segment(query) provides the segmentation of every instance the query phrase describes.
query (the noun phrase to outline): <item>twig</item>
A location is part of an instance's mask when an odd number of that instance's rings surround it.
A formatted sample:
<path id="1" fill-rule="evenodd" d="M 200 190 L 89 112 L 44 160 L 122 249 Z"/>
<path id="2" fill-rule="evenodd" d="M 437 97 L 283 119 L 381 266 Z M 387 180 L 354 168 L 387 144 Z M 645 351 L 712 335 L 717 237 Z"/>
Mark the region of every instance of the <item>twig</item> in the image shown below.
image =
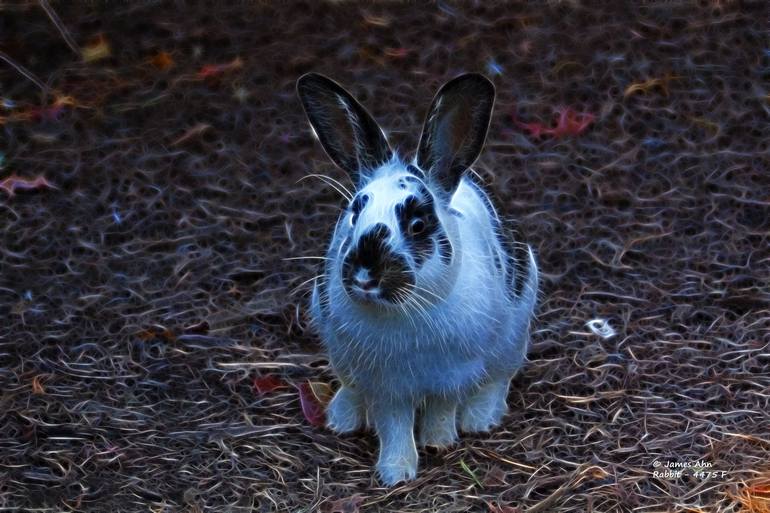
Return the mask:
<path id="1" fill-rule="evenodd" d="M 74 53 L 79 57 L 81 56 L 81 51 L 79 47 L 72 37 L 67 29 L 63 24 L 61 20 L 50 5 L 47 0 L 38 0 L 40 5 L 57 28 L 67 44 Z"/>
<path id="2" fill-rule="evenodd" d="M 50 88 L 40 80 L 31 72 L 19 64 L 14 61 L 11 57 L 4 53 L 5 52 L 0 51 L 0 58 L 11 66 L 22 75 L 26 78 L 32 82 L 42 90 L 46 94 L 50 92 Z"/>

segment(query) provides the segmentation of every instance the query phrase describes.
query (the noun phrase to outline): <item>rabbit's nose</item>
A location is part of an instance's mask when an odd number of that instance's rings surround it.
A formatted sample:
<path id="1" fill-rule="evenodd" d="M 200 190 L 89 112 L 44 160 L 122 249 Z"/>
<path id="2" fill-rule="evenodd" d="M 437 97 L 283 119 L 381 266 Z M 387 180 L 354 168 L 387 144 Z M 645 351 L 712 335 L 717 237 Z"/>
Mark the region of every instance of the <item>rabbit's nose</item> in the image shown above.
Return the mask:
<path id="1" fill-rule="evenodd" d="M 379 284 L 379 280 L 372 276 L 368 269 L 364 268 L 360 268 L 356 273 L 354 277 L 354 281 L 356 286 L 361 289 L 367 291 L 376 288 Z"/>

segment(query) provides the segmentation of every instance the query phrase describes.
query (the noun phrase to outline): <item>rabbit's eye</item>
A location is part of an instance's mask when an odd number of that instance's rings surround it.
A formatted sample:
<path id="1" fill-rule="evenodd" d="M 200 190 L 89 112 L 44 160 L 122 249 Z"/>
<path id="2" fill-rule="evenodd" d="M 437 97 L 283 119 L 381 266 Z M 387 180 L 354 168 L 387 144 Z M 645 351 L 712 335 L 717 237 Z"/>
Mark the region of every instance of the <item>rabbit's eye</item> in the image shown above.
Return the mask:
<path id="1" fill-rule="evenodd" d="M 426 225 L 424 220 L 420 218 L 414 218 L 409 224 L 408 230 L 411 235 L 417 235 L 421 233 L 425 230 Z"/>

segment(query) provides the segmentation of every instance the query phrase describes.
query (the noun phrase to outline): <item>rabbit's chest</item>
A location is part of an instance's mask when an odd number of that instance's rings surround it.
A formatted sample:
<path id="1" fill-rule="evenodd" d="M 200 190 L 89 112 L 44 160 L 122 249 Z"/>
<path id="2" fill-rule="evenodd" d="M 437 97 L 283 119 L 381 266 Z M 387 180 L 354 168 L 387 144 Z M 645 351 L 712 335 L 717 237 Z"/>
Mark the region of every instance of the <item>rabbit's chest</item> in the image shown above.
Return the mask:
<path id="1" fill-rule="evenodd" d="M 480 381 L 485 373 L 485 360 L 478 351 L 472 351 L 469 342 L 458 335 L 443 333 L 428 328 L 413 330 L 402 330 L 370 334 L 357 340 L 348 337 L 347 342 L 329 350 L 333 364 L 365 390 L 372 394 L 387 393 L 418 397 L 430 394 L 460 394 Z"/>

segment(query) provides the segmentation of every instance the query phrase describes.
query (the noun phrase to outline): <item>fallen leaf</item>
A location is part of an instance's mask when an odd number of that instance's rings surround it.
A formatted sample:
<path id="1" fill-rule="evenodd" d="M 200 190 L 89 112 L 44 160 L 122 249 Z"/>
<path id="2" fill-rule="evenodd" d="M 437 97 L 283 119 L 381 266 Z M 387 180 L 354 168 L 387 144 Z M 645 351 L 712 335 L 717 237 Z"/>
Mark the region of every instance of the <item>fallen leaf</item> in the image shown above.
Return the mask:
<path id="1" fill-rule="evenodd" d="M 92 62 L 106 58 L 111 56 L 111 49 L 109 44 L 104 36 L 100 34 L 90 45 L 84 47 L 81 51 L 84 62 Z"/>
<path id="2" fill-rule="evenodd" d="M 53 121 L 58 120 L 60 115 L 64 112 L 65 107 L 72 107 L 76 105 L 75 99 L 71 96 L 57 96 L 55 100 L 51 105 L 43 107 L 35 107 L 18 113 L 10 119 L 24 121 L 31 120 L 38 121 L 42 120 L 49 121 Z"/>
<path id="3" fill-rule="evenodd" d="M 504 505 L 497 505 L 488 501 L 487 503 L 490 513 L 520 513 L 522 512 L 521 508 Z"/>
<path id="4" fill-rule="evenodd" d="M 151 340 L 158 339 L 162 340 L 166 342 L 172 342 L 176 341 L 176 336 L 170 329 L 165 327 L 161 325 L 154 325 L 149 328 L 140 332 L 138 335 L 141 339 L 146 341 Z"/>
<path id="5" fill-rule="evenodd" d="M 150 59 L 150 63 L 155 67 L 160 70 L 164 71 L 174 66 L 174 60 L 168 52 L 162 51 Z"/>
<path id="6" fill-rule="evenodd" d="M 770 482 L 765 479 L 752 483 L 744 483 L 737 494 L 728 492 L 731 497 L 738 500 L 743 507 L 740 511 L 748 513 L 770 513 Z"/>
<path id="7" fill-rule="evenodd" d="M 241 68 L 243 66 L 243 62 L 239 57 L 237 57 L 228 63 L 220 64 L 211 64 L 203 66 L 198 73 L 198 78 L 209 78 L 217 76 L 227 72 Z"/>
<path id="8" fill-rule="evenodd" d="M 327 505 L 325 509 L 326 513 L 359 513 L 359 508 L 364 499 L 363 496 L 359 494 L 352 495 L 353 496 L 333 501 Z"/>
<path id="9" fill-rule="evenodd" d="M 41 376 L 35 376 L 32 381 L 32 393 L 36 395 L 44 395 L 45 393 L 45 389 L 41 382 Z"/>
<path id="10" fill-rule="evenodd" d="M 24 190 L 30 190 L 44 188 L 57 188 L 52 184 L 43 176 L 38 176 L 33 179 L 18 176 L 14 174 L 0 181 L 0 189 L 4 189 L 11 198 L 15 195 L 17 189 Z"/>
<path id="11" fill-rule="evenodd" d="M 323 382 L 309 382 L 309 385 L 314 398 L 319 404 L 325 408 L 332 398 L 333 394 L 331 387 L 327 384 Z"/>
<path id="12" fill-rule="evenodd" d="M 669 95 L 669 83 L 673 80 L 681 78 L 681 77 L 668 74 L 663 77 L 657 78 L 653 78 L 640 82 L 633 83 L 627 87 L 624 93 L 624 98 L 639 92 L 646 93 L 655 88 L 660 88 L 665 97 Z"/>
<path id="13" fill-rule="evenodd" d="M 380 16 L 372 15 L 364 12 L 363 16 L 365 23 L 370 25 L 382 27 L 388 27 L 391 23 L 391 18 L 384 16 Z"/>
<path id="14" fill-rule="evenodd" d="M 255 377 L 253 381 L 253 386 L 257 394 L 262 395 L 269 393 L 278 388 L 284 387 L 285 383 L 278 377 L 273 375 L 269 375 L 267 376 Z"/>
<path id="15" fill-rule="evenodd" d="M 298 389 L 302 411 L 307 421 L 313 426 L 320 427 L 324 425 L 325 417 L 323 407 L 315 398 L 309 381 L 299 385 Z"/>
<path id="16" fill-rule="evenodd" d="M 410 50 L 406 48 L 400 47 L 398 48 L 386 48 L 384 52 L 386 56 L 393 58 L 405 58 L 409 54 Z"/>
<path id="17" fill-rule="evenodd" d="M 204 123 L 199 123 L 187 130 L 187 131 L 177 139 L 171 143 L 171 146 L 176 146 L 202 134 L 211 128 L 211 125 Z"/>
<path id="18" fill-rule="evenodd" d="M 577 112 L 570 108 L 564 108 L 556 111 L 559 115 L 556 126 L 552 128 L 546 126 L 539 122 L 525 123 L 516 120 L 514 114 L 514 121 L 516 125 L 528 131 L 532 137 L 538 138 L 544 135 L 548 135 L 556 138 L 579 135 L 586 130 L 589 125 L 595 120 L 595 115 L 587 112 Z"/>

